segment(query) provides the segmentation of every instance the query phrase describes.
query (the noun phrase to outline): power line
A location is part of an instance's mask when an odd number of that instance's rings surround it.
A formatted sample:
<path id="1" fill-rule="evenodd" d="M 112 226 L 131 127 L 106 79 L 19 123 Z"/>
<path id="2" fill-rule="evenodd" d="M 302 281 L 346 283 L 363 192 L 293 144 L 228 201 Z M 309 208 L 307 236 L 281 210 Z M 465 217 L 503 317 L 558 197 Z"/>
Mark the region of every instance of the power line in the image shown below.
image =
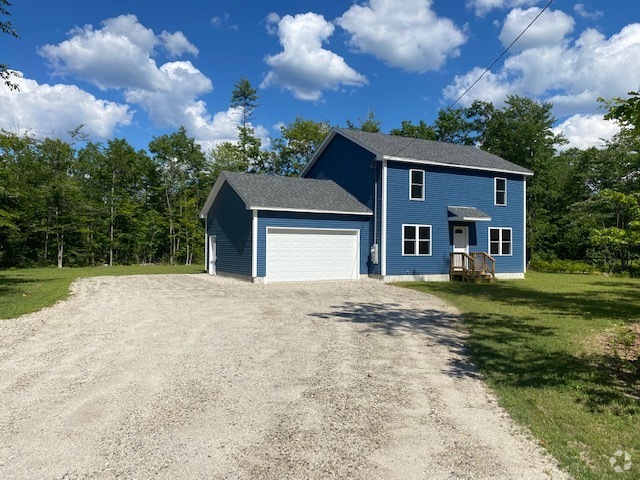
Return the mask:
<path id="1" fill-rule="evenodd" d="M 451 104 L 447 108 L 447 109 L 451 108 L 459 102 L 492 68 L 510 49 L 538 19 L 548 8 L 552 4 L 554 0 L 550 0 L 545 6 L 523 30 L 502 52 L 466 90 Z M 411 145 L 418 138 L 414 138 L 393 155 L 397 155 Z M 430 128 L 434 126 L 437 119 L 430 125 Z"/>
<path id="2" fill-rule="evenodd" d="M 510 49 L 523 35 L 549 7 L 553 2 L 553 0 L 550 0 L 547 4 L 526 27 L 505 49 L 493 62 L 456 100 L 450 105 L 446 108 L 451 108 L 459 102 L 492 68 Z"/>

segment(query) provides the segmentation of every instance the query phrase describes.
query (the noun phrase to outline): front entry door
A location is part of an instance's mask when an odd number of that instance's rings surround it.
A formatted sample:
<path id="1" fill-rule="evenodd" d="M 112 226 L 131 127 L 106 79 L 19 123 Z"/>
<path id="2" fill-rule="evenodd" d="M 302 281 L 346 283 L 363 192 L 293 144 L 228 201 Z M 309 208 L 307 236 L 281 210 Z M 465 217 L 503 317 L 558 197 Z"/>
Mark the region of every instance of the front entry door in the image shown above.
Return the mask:
<path id="1" fill-rule="evenodd" d="M 453 226 L 453 253 L 469 253 L 469 231 L 468 226 Z M 454 269 L 462 269 L 463 265 L 464 257 L 461 255 L 454 255 Z"/>
<path id="2" fill-rule="evenodd" d="M 209 275 L 216 275 L 216 259 L 217 261 L 216 236 L 209 236 L 208 266 L 207 271 Z"/>

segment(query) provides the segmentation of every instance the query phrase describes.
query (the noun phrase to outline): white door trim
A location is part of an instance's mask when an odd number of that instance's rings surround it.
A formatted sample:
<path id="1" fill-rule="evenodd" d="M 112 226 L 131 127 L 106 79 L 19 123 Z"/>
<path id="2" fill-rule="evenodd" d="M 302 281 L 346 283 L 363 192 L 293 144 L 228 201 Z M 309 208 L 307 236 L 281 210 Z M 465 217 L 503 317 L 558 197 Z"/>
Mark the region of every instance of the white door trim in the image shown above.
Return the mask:
<path id="1" fill-rule="evenodd" d="M 469 253 L 469 226 L 453 225 L 452 228 L 453 229 L 452 234 L 452 250 L 454 253 L 459 252 Z M 462 257 L 457 255 L 454 258 L 454 263 L 453 268 L 457 270 L 462 268 L 466 264 L 466 260 Z M 456 230 L 463 230 L 464 248 L 458 247 L 456 245 Z"/>
<path id="2" fill-rule="evenodd" d="M 208 237 L 208 258 L 207 273 L 210 275 L 216 275 L 217 246 L 216 236 L 212 235 Z"/>

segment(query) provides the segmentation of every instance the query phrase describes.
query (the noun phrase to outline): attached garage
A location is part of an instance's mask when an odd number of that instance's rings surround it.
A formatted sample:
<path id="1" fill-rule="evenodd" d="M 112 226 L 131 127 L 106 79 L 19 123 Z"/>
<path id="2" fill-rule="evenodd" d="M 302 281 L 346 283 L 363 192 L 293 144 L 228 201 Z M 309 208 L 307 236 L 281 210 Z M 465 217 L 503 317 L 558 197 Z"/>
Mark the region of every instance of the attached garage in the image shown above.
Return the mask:
<path id="1" fill-rule="evenodd" d="M 292 228 L 277 228 L 267 228 L 266 241 L 266 278 L 268 282 L 287 281 L 346 280 L 359 278 L 359 230 L 304 229 Z"/>
<path id="2" fill-rule="evenodd" d="M 369 250 L 373 230 L 371 210 L 331 180 L 282 177 L 241 173 L 222 172 L 201 212 L 206 221 L 207 246 L 211 245 L 211 239 L 215 237 L 215 255 L 207 247 L 207 271 L 212 274 L 224 274 L 250 278 L 256 282 L 280 282 L 336 280 L 354 280 L 368 274 Z"/>

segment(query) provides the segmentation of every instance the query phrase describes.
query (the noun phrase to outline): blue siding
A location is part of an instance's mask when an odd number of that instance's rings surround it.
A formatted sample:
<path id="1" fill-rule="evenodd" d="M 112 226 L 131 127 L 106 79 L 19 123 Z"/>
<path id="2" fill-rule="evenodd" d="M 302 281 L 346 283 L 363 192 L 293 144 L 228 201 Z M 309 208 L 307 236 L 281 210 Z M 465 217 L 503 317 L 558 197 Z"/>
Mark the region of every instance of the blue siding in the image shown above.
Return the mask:
<path id="1" fill-rule="evenodd" d="M 339 135 L 336 135 L 310 169 L 304 176 L 308 178 L 329 179 L 341 186 L 362 203 L 372 210 L 374 209 L 374 184 L 376 180 L 377 162 L 374 154 Z"/>
<path id="2" fill-rule="evenodd" d="M 341 215 L 283 212 L 260 211 L 258 215 L 258 249 L 257 272 L 258 277 L 266 277 L 266 233 L 267 227 L 319 228 L 336 229 L 355 229 L 360 230 L 360 274 L 364 275 L 368 274 L 368 265 L 369 249 L 371 244 L 370 231 L 371 216 Z"/>
<path id="3" fill-rule="evenodd" d="M 374 238 L 380 243 L 380 221 L 381 179 L 381 162 L 376 161 L 375 155 L 365 149 L 337 134 L 305 175 L 307 178 L 330 179 L 337 183 L 366 206 L 373 211 L 378 210 L 377 217 L 377 231 L 374 235 L 374 218 L 369 216 L 369 225 L 362 229 L 361 237 L 367 237 L 370 242 L 365 249 L 361 249 L 361 260 L 364 259 L 368 264 L 368 270 L 362 269 L 361 273 L 368 271 L 373 274 L 380 274 L 380 264 L 374 265 L 369 262 L 369 252 Z M 378 188 L 377 205 L 376 204 L 376 184 Z"/>
<path id="4" fill-rule="evenodd" d="M 217 252 L 216 268 L 217 272 L 251 276 L 251 242 L 252 212 L 246 209 L 245 204 L 232 188 L 225 182 L 219 192 L 214 203 L 208 213 L 207 220 L 208 235 L 215 235 Z"/>
<path id="5" fill-rule="evenodd" d="M 478 208 L 492 217 L 492 221 L 460 223 L 469 226 L 470 251 L 489 251 L 488 238 L 488 227 L 512 228 L 512 256 L 496 256 L 496 272 L 501 273 L 523 273 L 524 257 L 524 230 L 523 197 L 524 181 L 522 176 L 488 172 L 394 162 L 388 162 L 387 215 L 387 275 L 449 274 L 449 255 L 452 250 L 452 222 L 448 221 L 447 206 L 470 206 Z M 432 256 L 402 256 L 402 224 L 423 224 L 432 226 Z M 409 171 L 412 167 L 425 169 L 425 201 L 409 201 Z M 494 180 L 495 176 L 507 179 L 507 206 L 494 206 Z"/>

